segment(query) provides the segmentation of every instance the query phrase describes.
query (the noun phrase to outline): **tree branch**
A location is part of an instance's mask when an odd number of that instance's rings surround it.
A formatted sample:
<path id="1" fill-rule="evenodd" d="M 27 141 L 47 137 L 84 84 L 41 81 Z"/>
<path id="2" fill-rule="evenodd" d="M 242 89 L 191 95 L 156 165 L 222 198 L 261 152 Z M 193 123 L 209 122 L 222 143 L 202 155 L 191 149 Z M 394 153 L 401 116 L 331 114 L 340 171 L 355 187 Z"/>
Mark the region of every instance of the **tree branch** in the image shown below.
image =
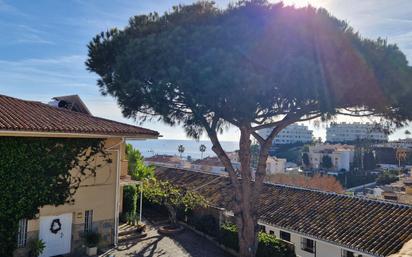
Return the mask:
<path id="1" fill-rule="evenodd" d="M 251 133 L 254 138 L 258 141 L 260 145 L 264 143 L 265 139 L 259 135 L 256 131 L 252 131 Z"/>
<path id="2" fill-rule="evenodd" d="M 272 142 L 276 135 L 280 133 L 284 128 L 293 123 L 297 122 L 300 118 L 294 114 L 285 116 L 281 121 L 279 121 L 277 126 L 272 130 L 267 139 L 262 141 L 260 150 L 258 164 L 255 175 L 255 190 L 253 191 L 254 199 L 258 199 L 258 196 L 262 188 L 263 182 L 266 175 L 266 163 L 268 156 L 268 151 L 272 144 Z"/>

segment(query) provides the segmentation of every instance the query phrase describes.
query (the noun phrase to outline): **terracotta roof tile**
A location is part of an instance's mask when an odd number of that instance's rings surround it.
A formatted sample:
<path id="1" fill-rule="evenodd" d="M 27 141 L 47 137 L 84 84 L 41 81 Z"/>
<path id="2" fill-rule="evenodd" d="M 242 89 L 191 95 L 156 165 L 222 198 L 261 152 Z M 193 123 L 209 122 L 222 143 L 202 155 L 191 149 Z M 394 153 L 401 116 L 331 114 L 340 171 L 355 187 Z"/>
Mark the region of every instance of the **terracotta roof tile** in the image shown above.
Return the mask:
<path id="1" fill-rule="evenodd" d="M 158 136 L 159 132 L 139 127 L 121 123 L 93 116 L 47 105 L 39 102 L 22 100 L 2 95 L 0 95 L 0 131 L 14 131 L 37 132 L 50 132 L 90 134 L 131 137 L 141 135 L 154 136 Z"/>
<path id="2" fill-rule="evenodd" d="M 309 235 L 313 237 L 377 256 L 385 256 L 398 252 L 406 242 L 412 239 L 412 205 L 405 205 L 389 202 L 360 198 L 344 195 L 282 185 L 265 184 L 260 200 L 260 206 L 258 212 L 262 223 L 270 224 L 300 233 Z M 158 179 L 170 181 L 174 184 L 190 188 L 197 188 L 202 185 L 207 184 L 198 190 L 209 202 L 214 207 L 230 209 L 230 201 L 233 194 L 228 177 L 193 171 L 159 168 L 155 171 Z M 212 179 L 213 183 L 206 184 Z"/>

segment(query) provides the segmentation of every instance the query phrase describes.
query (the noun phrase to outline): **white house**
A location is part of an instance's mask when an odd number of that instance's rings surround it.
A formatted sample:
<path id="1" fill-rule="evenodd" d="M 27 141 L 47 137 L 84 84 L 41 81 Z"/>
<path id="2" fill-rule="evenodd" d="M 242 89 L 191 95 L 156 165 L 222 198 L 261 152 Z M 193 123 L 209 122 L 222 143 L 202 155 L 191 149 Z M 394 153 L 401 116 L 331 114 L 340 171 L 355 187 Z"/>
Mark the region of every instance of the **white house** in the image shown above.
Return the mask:
<path id="1" fill-rule="evenodd" d="M 286 172 L 286 165 L 287 161 L 286 159 L 269 156 L 266 163 L 267 167 L 266 166 L 266 171 L 267 175 L 277 174 Z"/>
<path id="2" fill-rule="evenodd" d="M 206 158 L 193 161 L 191 164 L 192 169 L 200 171 L 210 172 L 216 174 L 227 174 L 227 173 L 226 169 L 221 162 L 218 157 L 206 157 Z M 232 160 L 232 164 L 235 169 L 239 169 L 240 167 L 240 163 Z"/>
<path id="3" fill-rule="evenodd" d="M 332 170 L 339 171 L 343 170 L 348 171 L 350 170 L 350 165 L 353 161 L 354 157 L 354 146 L 349 145 L 333 144 L 318 144 L 313 146 L 309 146 L 309 152 L 307 153 L 309 158 L 309 166 L 316 169 L 321 168 L 322 160 L 324 156 L 330 156 L 332 163 Z"/>

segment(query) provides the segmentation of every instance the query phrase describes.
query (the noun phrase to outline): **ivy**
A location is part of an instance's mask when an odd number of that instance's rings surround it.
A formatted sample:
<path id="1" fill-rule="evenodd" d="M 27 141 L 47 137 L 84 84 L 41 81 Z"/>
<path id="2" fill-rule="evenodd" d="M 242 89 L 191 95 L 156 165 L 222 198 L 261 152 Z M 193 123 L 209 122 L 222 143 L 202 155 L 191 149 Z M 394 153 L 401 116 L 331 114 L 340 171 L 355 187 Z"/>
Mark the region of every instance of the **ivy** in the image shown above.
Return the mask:
<path id="1" fill-rule="evenodd" d="M 0 137 L 0 144 L 0 256 L 12 256 L 16 246 L 18 226 L 18 221 L 23 218 L 30 219 L 34 218 L 42 206 L 49 205 L 57 206 L 70 202 L 74 202 L 74 196 L 82 181 L 88 177 L 96 175 L 96 169 L 111 161 L 103 150 L 103 140 L 97 139 L 38 138 L 14 137 Z M 96 162 L 96 158 L 102 158 L 103 162 Z"/>

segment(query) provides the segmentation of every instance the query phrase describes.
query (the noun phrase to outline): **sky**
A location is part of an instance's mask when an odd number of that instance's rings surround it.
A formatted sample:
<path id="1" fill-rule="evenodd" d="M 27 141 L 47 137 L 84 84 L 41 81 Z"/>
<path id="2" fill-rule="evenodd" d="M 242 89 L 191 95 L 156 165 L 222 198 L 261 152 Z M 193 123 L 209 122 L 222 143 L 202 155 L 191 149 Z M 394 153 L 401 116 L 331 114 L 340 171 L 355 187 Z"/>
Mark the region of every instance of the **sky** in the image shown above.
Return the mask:
<path id="1" fill-rule="evenodd" d="M 98 33 L 114 27 L 122 28 L 127 25 L 129 18 L 134 15 L 145 14 L 154 11 L 161 13 L 170 10 L 174 4 L 190 4 L 192 0 L 67 0 L 63 1 L 49 0 L 0 0 L 0 94 L 12 96 L 17 98 L 47 102 L 54 96 L 77 94 L 81 97 L 94 115 L 136 125 L 135 121 L 124 119 L 114 99 L 109 96 L 105 97 L 100 94 L 96 82 L 96 75 L 87 71 L 84 64 L 87 57 L 87 43 Z M 365 37 L 375 39 L 379 37 L 385 38 L 391 43 L 396 43 L 412 63 L 412 0 L 285 0 L 284 3 L 288 5 L 304 6 L 308 4 L 325 8 L 338 18 L 345 20 Z M 147 122 L 139 125 L 159 131 L 167 139 L 186 139 L 185 133 L 181 127 L 170 127 L 160 122 Z M 315 137 L 324 137 L 327 124 L 310 122 L 309 127 L 314 130 Z M 239 136 L 237 129 L 231 128 L 220 136 L 221 140 L 237 140 Z M 395 139 L 403 137 L 404 128 L 394 133 L 390 138 Z M 231 0 L 217 0 L 216 3 L 223 9 Z M 336 121 L 353 121 L 348 118 L 338 117 Z"/>

